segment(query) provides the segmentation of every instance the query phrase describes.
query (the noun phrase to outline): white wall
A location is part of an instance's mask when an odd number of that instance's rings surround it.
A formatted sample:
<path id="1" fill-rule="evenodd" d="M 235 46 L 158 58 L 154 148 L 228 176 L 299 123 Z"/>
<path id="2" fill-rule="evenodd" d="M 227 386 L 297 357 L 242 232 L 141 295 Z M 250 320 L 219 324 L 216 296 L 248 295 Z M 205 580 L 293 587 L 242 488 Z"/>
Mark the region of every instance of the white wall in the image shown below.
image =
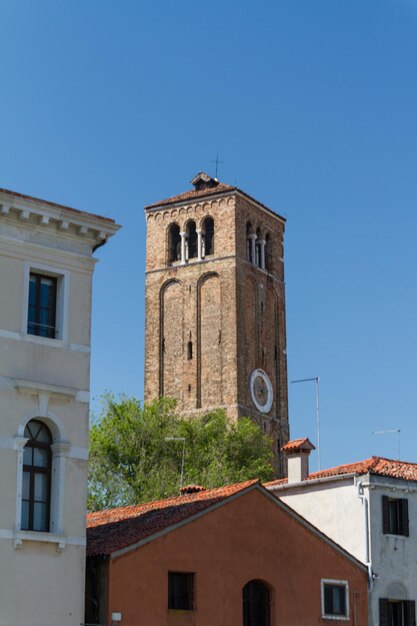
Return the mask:
<path id="1" fill-rule="evenodd" d="M 316 526 L 336 542 L 361 561 L 365 563 L 365 533 L 363 507 L 361 500 L 357 497 L 357 493 L 353 478 L 344 481 L 330 482 L 313 485 L 306 480 L 305 484 L 308 488 L 295 486 L 289 489 L 274 492 L 283 501 Z"/>

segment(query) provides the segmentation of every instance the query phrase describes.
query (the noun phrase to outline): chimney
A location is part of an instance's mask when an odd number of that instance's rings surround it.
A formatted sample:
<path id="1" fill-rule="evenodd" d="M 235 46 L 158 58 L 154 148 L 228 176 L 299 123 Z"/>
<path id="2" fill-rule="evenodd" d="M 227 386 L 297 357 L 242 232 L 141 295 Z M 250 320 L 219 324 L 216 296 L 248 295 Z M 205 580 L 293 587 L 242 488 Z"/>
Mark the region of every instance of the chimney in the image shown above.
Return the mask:
<path id="1" fill-rule="evenodd" d="M 309 472 L 309 457 L 311 450 L 315 450 L 315 446 L 310 442 L 308 438 L 303 438 L 299 439 L 293 440 L 285 444 L 281 449 L 287 455 L 288 473 L 288 484 L 300 482 L 307 479 Z"/>
<path id="2" fill-rule="evenodd" d="M 181 495 L 188 495 L 201 492 L 206 490 L 207 489 L 203 486 L 197 485 L 192 485 L 192 484 L 180 488 Z"/>

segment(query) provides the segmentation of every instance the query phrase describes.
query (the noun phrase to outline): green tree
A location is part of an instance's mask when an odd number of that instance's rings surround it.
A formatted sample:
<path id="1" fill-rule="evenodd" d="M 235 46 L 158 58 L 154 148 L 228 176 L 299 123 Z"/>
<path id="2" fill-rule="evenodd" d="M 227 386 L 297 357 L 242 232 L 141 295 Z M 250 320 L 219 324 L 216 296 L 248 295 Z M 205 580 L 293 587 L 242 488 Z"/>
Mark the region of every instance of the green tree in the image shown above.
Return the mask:
<path id="1" fill-rule="evenodd" d="M 216 411 L 187 420 L 177 414 L 174 400 L 163 399 L 144 406 L 135 398 L 107 396 L 103 398 L 101 414 L 93 422 L 90 432 L 89 486 L 88 505 L 89 510 L 140 503 L 179 494 L 182 464 L 183 441 L 185 447 L 183 484 L 201 484 L 208 488 L 255 478 L 268 480 L 274 477 L 271 439 L 262 433 L 258 426 L 248 418 L 243 418 L 232 424 L 227 419 L 224 411 Z"/>

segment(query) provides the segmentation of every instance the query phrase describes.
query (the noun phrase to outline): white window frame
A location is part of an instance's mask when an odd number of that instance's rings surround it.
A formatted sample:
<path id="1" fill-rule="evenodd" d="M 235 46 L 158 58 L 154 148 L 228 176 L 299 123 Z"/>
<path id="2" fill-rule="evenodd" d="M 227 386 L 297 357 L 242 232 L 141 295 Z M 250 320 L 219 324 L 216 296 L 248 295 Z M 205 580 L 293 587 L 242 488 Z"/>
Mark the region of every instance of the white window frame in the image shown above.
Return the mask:
<path id="1" fill-rule="evenodd" d="M 345 621 L 349 621 L 350 617 L 349 596 L 349 586 L 348 581 L 344 580 L 330 579 L 321 579 L 321 607 L 322 619 L 331 620 Z M 325 610 L 324 587 L 326 585 L 345 586 L 345 592 L 346 614 L 342 616 L 342 615 L 325 614 Z"/>
<path id="2" fill-rule="evenodd" d="M 69 297 L 69 286 L 70 272 L 55 267 L 34 262 L 25 261 L 24 267 L 22 324 L 21 330 L 21 334 L 24 339 L 37 343 L 50 345 L 52 341 L 56 345 L 64 344 L 68 342 Z M 28 324 L 29 282 L 31 273 L 39 274 L 53 277 L 57 279 L 56 308 L 56 338 L 41 337 L 27 332 Z"/>

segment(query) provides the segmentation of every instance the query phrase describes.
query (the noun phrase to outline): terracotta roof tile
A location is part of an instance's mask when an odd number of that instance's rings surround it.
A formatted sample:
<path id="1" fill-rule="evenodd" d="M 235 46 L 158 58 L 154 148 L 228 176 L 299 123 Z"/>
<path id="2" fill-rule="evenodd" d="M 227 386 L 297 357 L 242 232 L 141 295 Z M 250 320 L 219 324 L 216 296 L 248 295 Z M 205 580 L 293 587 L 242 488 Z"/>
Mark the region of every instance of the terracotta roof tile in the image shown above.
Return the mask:
<path id="1" fill-rule="evenodd" d="M 220 182 L 215 186 L 197 190 L 196 189 L 192 189 L 180 194 L 168 198 L 149 205 L 145 206 L 145 210 L 152 209 L 172 204 L 184 202 L 192 202 L 196 200 L 215 195 L 224 195 L 236 192 L 242 195 L 251 201 L 254 202 L 273 215 L 285 222 L 285 218 L 237 187 L 229 185 L 225 183 Z"/>
<path id="2" fill-rule="evenodd" d="M 311 443 L 309 439 L 305 437 L 306 438 L 301 438 L 289 441 L 289 442 L 282 446 L 281 450 L 289 453 L 299 451 L 310 451 L 315 449 L 315 446 Z"/>
<path id="3" fill-rule="evenodd" d="M 362 461 L 341 465 L 309 474 L 306 482 L 316 479 L 349 474 L 356 474 L 361 475 L 369 473 L 376 475 L 407 480 L 417 481 L 417 463 L 414 463 L 388 459 L 382 457 L 374 456 Z M 287 479 L 279 479 L 265 484 L 267 488 L 287 483 Z"/>
<path id="4" fill-rule="evenodd" d="M 225 183 L 219 183 L 214 187 L 206 188 L 198 190 L 193 189 L 185 192 L 157 202 L 152 204 L 145 207 L 147 209 L 165 205 L 189 200 L 190 201 L 208 196 L 219 194 L 236 190 L 237 188 L 229 185 Z"/>
<path id="5" fill-rule="evenodd" d="M 246 482 L 210 490 L 203 491 L 163 500 L 150 502 L 145 504 L 122 507 L 90 513 L 87 516 L 87 552 L 88 556 L 109 555 L 118 550 L 138 542 L 151 536 L 206 509 L 223 500 L 258 483 L 257 479 Z"/>

